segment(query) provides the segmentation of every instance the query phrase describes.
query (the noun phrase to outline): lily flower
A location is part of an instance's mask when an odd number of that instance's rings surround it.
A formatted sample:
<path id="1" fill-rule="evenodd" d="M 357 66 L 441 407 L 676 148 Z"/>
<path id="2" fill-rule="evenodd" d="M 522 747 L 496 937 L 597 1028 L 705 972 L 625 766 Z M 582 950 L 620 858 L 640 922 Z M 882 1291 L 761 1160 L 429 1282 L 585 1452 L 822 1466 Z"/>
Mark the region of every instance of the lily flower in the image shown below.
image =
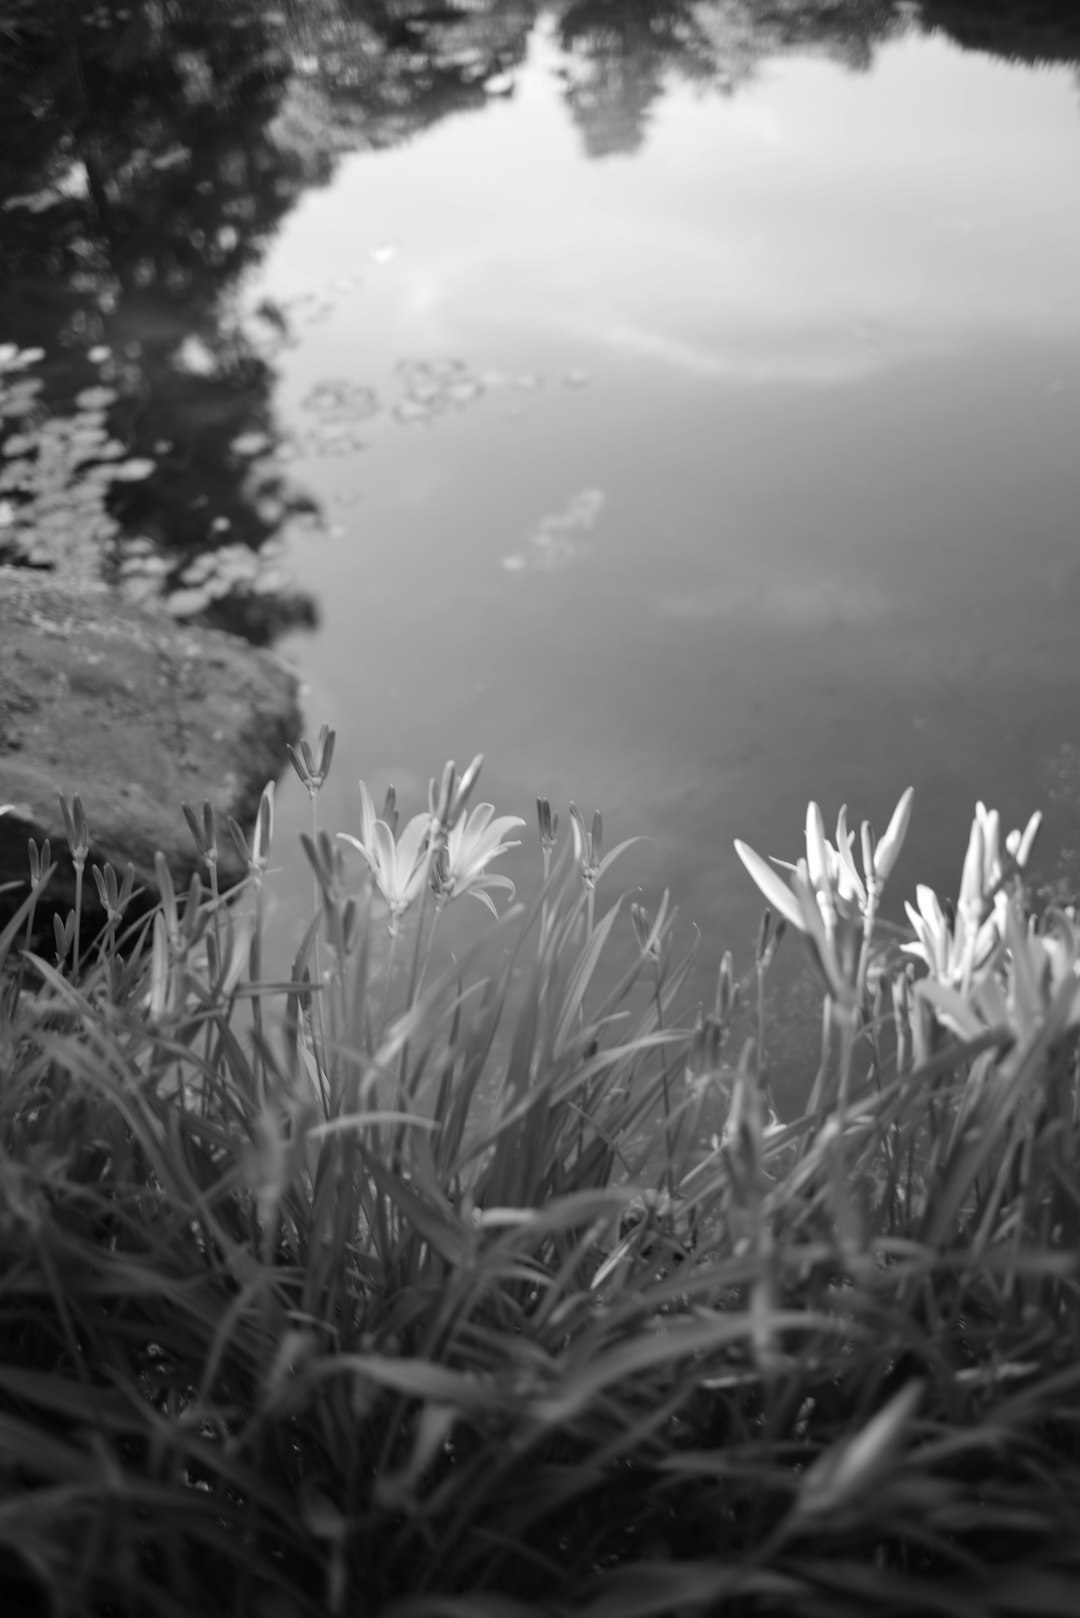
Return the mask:
<path id="1" fill-rule="evenodd" d="M 932 977 L 947 986 L 967 989 L 976 973 L 982 972 L 1005 937 L 1008 905 L 1004 885 L 1010 869 L 1021 873 L 1025 867 L 1041 823 L 1041 813 L 1032 814 L 1023 832 L 1014 829 L 1003 839 L 1009 868 L 1001 855 L 1000 815 L 979 802 L 976 806 L 963 867 L 955 920 L 949 920 L 934 891 L 922 885 L 916 887 L 917 907 L 905 906 L 917 939 L 904 947 L 904 951 L 924 961 Z"/>
<path id="2" fill-rule="evenodd" d="M 981 801 L 977 803 L 964 865 L 959 903 L 985 908 L 991 902 L 1008 874 L 1001 853 L 1000 815 L 995 809 L 989 811 Z M 1026 865 L 1042 820 L 1041 812 L 1036 812 L 1030 817 L 1024 832 L 1014 828 L 1004 839 L 1006 853 L 1016 871 L 1022 872 Z"/>
<path id="3" fill-rule="evenodd" d="M 982 907 L 962 902 L 957 907 L 955 917 L 950 919 L 935 892 L 925 884 L 918 884 L 916 888 L 917 908 L 905 900 L 905 909 L 916 936 L 915 941 L 901 946 L 903 952 L 923 961 L 934 979 L 950 987 L 962 987 L 969 983 L 973 974 L 987 967 L 999 943 L 1002 918 L 999 907 L 983 919 L 980 914 Z"/>
<path id="4" fill-rule="evenodd" d="M 661 958 L 665 941 L 673 926 L 677 913 L 677 907 L 673 908 L 669 917 L 668 912 L 670 890 L 665 890 L 655 920 L 645 907 L 635 903 L 631 905 L 631 919 L 642 958 L 658 963 Z"/>
<path id="5" fill-rule="evenodd" d="M 913 788 L 903 793 L 881 842 L 876 843 L 868 822 L 862 826 L 863 873 L 859 873 L 852 851 L 854 835 L 846 826 L 846 807 L 839 812 L 836 847 L 826 838 L 821 810 L 815 802 L 809 803 L 806 821 L 806 857 L 793 866 L 777 859 L 770 864 L 742 841 L 735 840 L 735 851 L 772 909 L 809 939 L 813 955 L 823 974 L 830 994 L 842 1004 L 854 1003 L 860 951 L 858 933 L 871 925 L 881 889 L 897 859 L 909 824 Z M 791 875 L 786 882 L 772 866 L 782 866 Z"/>
<path id="6" fill-rule="evenodd" d="M 559 818 L 557 813 L 552 812 L 550 803 L 547 798 L 537 797 L 537 803 L 538 825 L 542 851 L 546 857 L 550 855 L 555 846 Z"/>
<path id="7" fill-rule="evenodd" d="M 866 916 L 876 908 L 881 891 L 891 872 L 902 847 L 910 819 L 914 788 L 908 787 L 900 798 L 884 835 L 878 843 L 869 821 L 863 821 L 861 827 L 862 873 L 857 867 L 853 852 L 855 833 L 847 827 L 847 805 L 842 805 L 838 815 L 835 847 L 826 839 L 821 811 L 814 801 L 808 805 L 806 827 L 806 862 L 809 879 L 816 893 L 827 929 L 831 929 L 836 915 L 853 920 L 859 915 Z M 780 861 L 775 863 L 792 871 L 796 868 Z"/>
<path id="8" fill-rule="evenodd" d="M 1008 902 L 1005 924 L 1005 934 L 1011 961 L 1008 1002 L 1012 1022 L 1023 1037 L 1028 1037 L 1041 1026 L 1061 996 L 1071 997 L 1071 1005 L 1066 1015 L 1066 1026 L 1075 1027 L 1080 1021 L 1080 940 L 1073 922 L 1060 911 L 1049 911 L 1038 928 L 1033 918 L 1025 925 L 1021 902 L 1014 896 Z"/>
<path id="9" fill-rule="evenodd" d="M 586 831 L 583 816 L 575 805 L 570 804 L 570 815 L 576 862 L 586 889 L 592 890 L 607 869 L 624 850 L 640 839 L 635 837 L 627 839 L 602 856 L 603 834 L 603 821 L 599 810 L 594 813 L 591 831 Z"/>
<path id="10" fill-rule="evenodd" d="M 314 749 L 306 739 L 301 740 L 298 749 L 287 743 L 286 750 L 300 779 L 313 798 L 325 783 L 331 765 L 336 738 L 336 731 L 324 723 L 320 728 L 318 739 Z"/>
<path id="11" fill-rule="evenodd" d="M 482 768 L 483 754 L 477 754 L 459 779 L 453 760 L 446 763 L 440 783 L 433 778 L 429 781 L 429 804 L 432 838 L 437 845 L 443 845 L 448 834 L 462 817 L 469 797 Z"/>
<path id="12" fill-rule="evenodd" d="M 520 844 L 520 840 L 505 841 L 507 832 L 526 824 L 520 816 L 502 816 L 492 820 L 494 805 L 483 803 L 476 806 L 466 818 L 460 819 L 447 831 L 445 844 L 438 852 L 432 874 L 432 884 L 438 900 L 443 904 L 465 893 L 471 893 L 497 916 L 497 912 L 487 890 L 500 887 L 513 896 L 515 884 L 505 876 L 487 873 L 486 868 L 492 860 Z"/>
<path id="13" fill-rule="evenodd" d="M 349 843 L 361 854 L 371 871 L 378 889 L 390 912 L 389 931 L 395 936 L 400 919 L 422 891 L 427 873 L 432 817 L 425 811 L 409 820 L 397 841 L 389 823 L 376 817 L 373 802 L 365 783 L 361 780 L 361 836 L 338 832 L 339 839 Z"/>
<path id="14" fill-rule="evenodd" d="M 994 915 L 983 925 L 995 944 L 988 957 L 974 970 L 969 983 L 933 974 L 915 984 L 915 996 L 943 1026 L 967 1040 L 987 1030 L 1006 1030 L 1026 1048 L 1051 1017 L 1061 1016 L 1063 1028 L 1080 1026 L 1080 940 L 1071 919 L 1059 912 L 1049 911 L 1041 923 L 1025 918 L 1021 897 L 997 895 Z"/>

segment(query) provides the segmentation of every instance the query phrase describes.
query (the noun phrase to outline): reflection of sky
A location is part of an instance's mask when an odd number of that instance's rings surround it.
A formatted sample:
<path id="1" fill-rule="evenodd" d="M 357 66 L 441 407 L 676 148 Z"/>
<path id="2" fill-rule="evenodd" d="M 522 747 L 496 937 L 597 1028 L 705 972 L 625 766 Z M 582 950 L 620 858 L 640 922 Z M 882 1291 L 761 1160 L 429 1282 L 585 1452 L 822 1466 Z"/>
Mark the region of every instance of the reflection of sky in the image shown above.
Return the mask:
<path id="1" fill-rule="evenodd" d="M 401 242 L 401 263 L 380 294 L 381 313 L 431 343 L 498 328 L 558 334 L 702 376 L 822 382 L 866 373 L 915 354 L 941 352 L 995 331 L 1056 338 L 1079 327 L 1076 265 L 1080 229 L 1077 88 L 1068 70 L 1021 70 L 914 37 L 881 50 L 874 72 L 855 76 L 818 60 L 774 60 L 729 100 L 674 90 L 660 103 L 644 150 L 632 158 L 586 163 L 560 97 L 546 49 L 536 52 L 513 102 L 458 119 L 395 152 L 348 161 L 330 192 L 312 195 L 275 255 L 275 276 L 318 281 L 329 256 L 337 263 L 359 225 Z"/>
<path id="2" fill-rule="evenodd" d="M 561 100 L 549 45 L 536 52 L 513 100 L 442 124 L 397 151 L 353 157 L 290 217 L 251 296 L 318 296 L 295 310 L 298 344 L 283 355 L 277 405 L 284 425 L 304 428 L 303 400 L 327 377 L 375 389 L 385 409 L 359 429 L 368 449 L 349 458 L 300 460 L 295 473 L 325 505 L 333 532 L 294 540 L 293 567 L 320 599 L 323 631 L 291 646 L 309 678 L 312 727 L 325 718 L 341 730 L 325 821 L 354 826 L 358 774 L 380 795 L 393 778 L 409 814 L 444 757 L 487 753 L 484 786 L 501 811 L 528 814 L 536 792 L 604 810 L 611 838 L 647 833 L 624 870 L 654 897 L 669 883 L 685 917 L 706 928 L 701 989 L 727 943 L 745 958 L 758 904 L 731 850 L 732 836 L 794 858 L 808 796 L 883 824 L 903 787 L 917 786 L 912 848 L 896 876 L 954 886 L 973 798 L 983 794 L 1014 823 L 1047 806 L 1049 849 L 1070 839 L 1077 799 L 1050 801 L 1053 760 L 1073 727 L 1080 570 L 1074 559 L 1080 492 L 1080 115 L 1070 73 L 1015 68 L 915 38 L 881 49 L 874 72 L 859 77 L 817 60 L 775 60 L 727 101 L 675 90 L 657 108 L 642 152 L 590 164 Z M 452 357 L 501 384 L 428 426 L 403 427 L 388 416 L 402 361 Z M 517 392 L 506 380 L 525 373 L 547 385 Z M 305 813 L 298 797 L 282 804 L 286 827 Z"/>

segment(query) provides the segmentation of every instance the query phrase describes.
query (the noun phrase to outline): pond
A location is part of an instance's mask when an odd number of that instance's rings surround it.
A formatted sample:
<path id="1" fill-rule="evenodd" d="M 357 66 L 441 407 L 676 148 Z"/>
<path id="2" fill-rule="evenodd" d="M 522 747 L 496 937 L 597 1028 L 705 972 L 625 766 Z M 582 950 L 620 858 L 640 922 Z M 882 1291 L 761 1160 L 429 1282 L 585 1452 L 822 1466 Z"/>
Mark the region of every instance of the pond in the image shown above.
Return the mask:
<path id="1" fill-rule="evenodd" d="M 80 414 L 121 448 L 77 525 L 81 560 L 135 594 L 273 644 L 303 675 L 310 723 L 339 731 L 324 823 L 357 830 L 359 777 L 413 813 L 444 758 L 486 754 L 481 796 L 527 819 L 526 847 L 505 863 L 526 898 L 536 890 L 535 796 L 603 811 L 607 842 L 642 836 L 606 882 L 677 902 L 685 938 L 703 933 L 693 994 L 709 1002 L 723 949 L 748 966 L 760 908 L 731 840 L 797 858 L 807 798 L 883 826 L 903 788 L 915 786 L 915 820 L 893 883 L 895 904 L 921 880 L 954 893 L 975 798 L 997 806 L 1011 827 L 1045 810 L 1036 880 L 1071 894 L 1080 857 L 1077 613 L 1080 606 L 1080 21 L 1073 5 L 979 0 L 556 0 L 201 5 L 35 6 L 3 0 L 0 340 L 44 351 L 21 371 L 56 421 Z M 68 540 L 51 541 L 12 372 L 1 551 L 35 565 L 72 565 Z M 279 791 L 275 916 L 284 959 L 302 930 L 311 888 L 295 835 L 308 822 L 305 794 L 291 779 Z M 791 1097 L 811 1063 L 815 991 L 792 948 L 774 989 L 779 1062 Z"/>

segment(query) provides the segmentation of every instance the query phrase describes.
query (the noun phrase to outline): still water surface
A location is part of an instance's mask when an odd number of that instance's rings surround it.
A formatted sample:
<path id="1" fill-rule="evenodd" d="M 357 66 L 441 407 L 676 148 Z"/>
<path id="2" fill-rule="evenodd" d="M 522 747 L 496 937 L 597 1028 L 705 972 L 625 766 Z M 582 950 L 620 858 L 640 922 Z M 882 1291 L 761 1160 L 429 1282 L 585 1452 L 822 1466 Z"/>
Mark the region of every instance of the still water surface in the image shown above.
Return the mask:
<path id="1" fill-rule="evenodd" d="M 759 907 L 730 845 L 737 834 L 764 851 L 797 857 L 806 798 L 884 822 L 903 787 L 916 785 L 916 818 L 896 889 L 922 879 L 954 892 L 974 797 L 999 805 L 1011 825 L 1047 808 L 1043 864 L 1074 837 L 1080 580 L 1080 97 L 1071 73 L 1015 67 L 921 36 L 882 46 L 871 71 L 857 76 L 826 60 L 772 59 L 728 100 L 671 89 L 634 155 L 591 162 L 564 114 L 557 48 L 538 34 L 508 102 L 446 123 L 397 152 L 353 156 L 291 215 L 247 293 L 317 313 L 280 365 L 277 410 L 298 435 L 308 428 L 303 402 L 328 374 L 363 380 L 392 410 L 365 424 L 366 454 L 303 461 L 302 473 L 334 515 L 332 529 L 294 540 L 290 562 L 320 600 L 321 630 L 284 644 L 310 678 L 312 714 L 338 725 L 340 753 L 327 818 L 349 825 L 358 773 L 380 791 L 393 778 L 412 800 L 444 754 L 487 753 L 484 784 L 500 810 L 530 816 L 535 793 L 604 810 L 611 836 L 648 836 L 622 869 L 655 896 L 665 887 L 706 936 L 698 989 L 705 996 L 725 944 L 745 962 Z M 401 362 L 454 358 L 484 394 L 407 431 L 391 412 L 408 389 Z"/>
<path id="2" fill-rule="evenodd" d="M 506 864 L 526 897 L 535 889 L 534 797 L 603 810 L 609 841 L 644 836 L 617 869 L 655 905 L 664 887 L 704 937 L 694 992 L 707 1000 L 725 946 L 746 966 L 760 906 L 730 844 L 739 835 L 763 852 L 796 858 L 807 798 L 883 825 L 903 788 L 916 786 L 915 822 L 892 888 L 897 902 L 919 879 L 955 892 L 973 800 L 981 795 L 1013 825 L 1045 809 L 1038 877 L 1074 885 L 1080 851 L 1080 679 L 1080 91 L 1075 66 L 1011 63 L 918 27 L 918 7 L 885 7 L 898 23 L 852 64 L 833 51 L 763 48 L 718 86 L 670 76 L 627 136 L 624 104 L 581 103 L 582 54 L 557 27 L 560 6 L 530 10 L 520 49 L 465 109 L 411 125 L 407 137 L 340 153 L 294 193 L 220 297 L 248 334 L 262 329 L 268 378 L 259 429 L 314 509 L 277 534 L 275 564 L 312 598 L 311 620 L 276 643 L 303 673 L 310 722 L 339 730 L 323 822 L 356 830 L 360 775 L 378 800 L 392 780 L 409 815 L 444 759 L 486 753 L 482 796 L 528 819 L 527 846 Z M 291 779 L 279 794 L 277 926 L 284 951 L 302 930 L 311 891 L 294 835 L 307 824 L 307 798 Z M 793 1084 L 815 995 L 791 952 L 775 992 Z M 174 316 L 160 347 L 173 378 L 213 370 L 205 339 Z M 295 52 L 279 119 L 310 120 L 315 67 Z"/>

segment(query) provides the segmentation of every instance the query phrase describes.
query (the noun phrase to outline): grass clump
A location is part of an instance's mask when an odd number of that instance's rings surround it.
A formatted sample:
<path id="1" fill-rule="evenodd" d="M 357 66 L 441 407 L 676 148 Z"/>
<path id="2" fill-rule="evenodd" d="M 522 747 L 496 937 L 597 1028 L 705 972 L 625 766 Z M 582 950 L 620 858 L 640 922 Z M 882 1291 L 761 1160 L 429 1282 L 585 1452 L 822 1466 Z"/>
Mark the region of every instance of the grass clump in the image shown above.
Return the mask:
<path id="1" fill-rule="evenodd" d="M 996 816 L 979 807 L 955 907 L 921 887 L 904 931 L 881 922 L 878 904 L 907 827 L 908 794 L 880 844 L 864 826 L 860 866 L 842 813 L 834 846 L 811 805 L 805 858 L 783 875 L 741 844 L 738 851 L 770 903 L 751 970 L 760 992 L 782 927 L 804 934 L 824 988 L 822 1064 L 804 1116 L 782 1123 L 772 1114 L 757 1041 L 729 1050 L 740 986 L 725 956 L 714 1007 L 693 1017 L 678 1008 L 692 956 L 674 956 L 673 913 L 630 907 L 637 956 L 621 977 L 603 969 L 623 907 L 598 905 L 603 827 L 576 814 L 561 850 L 550 805 L 539 804 L 544 883 L 531 909 L 512 904 L 465 958 L 444 964 L 432 941 L 447 904 L 510 886 L 489 870 L 522 822 L 468 804 L 481 763 L 432 783 L 428 809 L 400 829 L 392 792 L 379 817 L 365 788 L 351 855 L 317 820 L 334 737 L 327 730 L 293 757 L 311 796 L 314 917 L 287 982 L 262 981 L 263 901 L 274 815 L 268 788 L 246 853 L 247 883 L 220 894 L 214 816 L 186 811 L 208 877 L 179 896 L 159 861 L 160 904 L 126 926 L 131 883 L 97 871 L 109 923 L 96 941 L 58 923 L 54 962 L 24 947 L 49 871 L 48 850 L 32 849 L 32 889 L 0 936 L 0 1559 L 7 1612 L 81 1615 L 377 1615 L 381 1618 L 673 1618 L 677 1614 L 1059 1614 L 1079 1611 L 1077 1039 L 1080 943 L 1070 914 L 1027 915 L 1022 874 L 1036 826 L 1002 841 Z M 74 808 L 66 817 L 85 860 L 90 832 Z"/>

